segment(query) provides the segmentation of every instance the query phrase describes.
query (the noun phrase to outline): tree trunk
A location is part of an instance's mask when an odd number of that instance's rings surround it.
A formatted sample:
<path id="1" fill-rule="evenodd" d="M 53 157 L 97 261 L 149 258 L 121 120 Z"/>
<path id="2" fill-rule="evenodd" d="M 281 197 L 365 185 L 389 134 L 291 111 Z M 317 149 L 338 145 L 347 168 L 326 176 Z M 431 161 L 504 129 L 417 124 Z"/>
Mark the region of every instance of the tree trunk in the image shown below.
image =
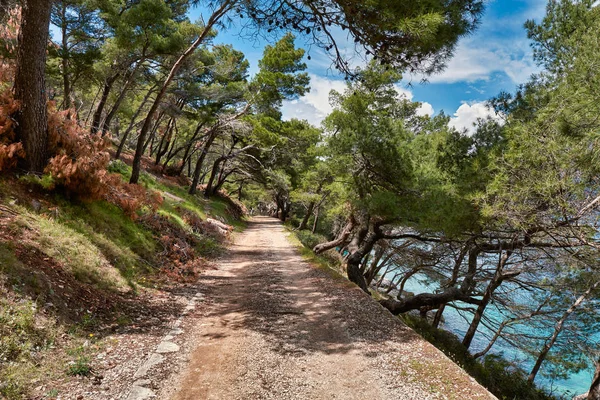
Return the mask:
<path id="1" fill-rule="evenodd" d="M 462 344 L 468 349 L 473 339 L 486 308 L 495 291 L 508 276 L 502 273 L 507 261 L 511 254 L 511 252 L 507 252 L 502 254 L 498 263 L 494 276 L 488 285 L 479 305 L 475 313 L 472 321 L 463 339 Z"/>
<path id="2" fill-rule="evenodd" d="M 357 235 L 358 239 L 357 241 L 359 244 L 357 249 L 350 249 L 351 252 L 346 261 L 347 275 L 350 281 L 351 281 L 358 285 L 362 290 L 368 294 L 370 294 L 366 280 L 360 268 L 361 262 L 366 255 L 370 254 L 374 246 L 383 236 L 381 231 L 379 223 L 372 224 L 371 229 L 367 228 L 367 232 L 364 236 L 362 228 Z"/>
<path id="3" fill-rule="evenodd" d="M 201 129 L 204 125 L 204 122 L 200 122 L 197 126 L 192 137 L 189 142 L 185 148 L 185 150 L 184 154 L 182 158 L 182 163 L 180 168 L 178 172 L 178 176 L 182 174 L 189 156 L 191 156 L 190 152 L 197 137 Z"/>
<path id="4" fill-rule="evenodd" d="M 321 243 L 316 245 L 313 249 L 313 253 L 319 254 L 325 251 L 336 247 L 346 243 L 350 234 L 351 234 L 354 229 L 356 225 L 356 221 L 353 215 L 351 214 L 346 225 L 340 233 L 337 238 L 329 242 Z"/>
<path id="5" fill-rule="evenodd" d="M 112 120 L 117 113 L 119 109 L 121 104 L 125 97 L 131 85 L 135 80 L 136 75 L 138 70 L 145 60 L 145 57 L 142 57 L 137 63 L 132 72 L 129 73 L 118 97 L 111 109 L 104 120 L 102 124 L 102 133 L 108 132 L 110 124 Z"/>
<path id="6" fill-rule="evenodd" d="M 141 164 L 144 148 L 144 143 L 151 126 L 153 118 L 163 98 L 166 94 L 169 86 L 186 59 L 190 56 L 212 31 L 213 27 L 229 10 L 233 6 L 234 2 L 230 0 L 226 0 L 220 6 L 211 16 L 208 20 L 202 32 L 199 36 L 181 56 L 177 60 L 173 65 L 154 101 L 144 122 L 138 140 L 132 166 L 132 174 L 130 179 L 130 183 L 136 184 L 139 179 Z"/>
<path id="7" fill-rule="evenodd" d="M 545 344 L 540 353 L 533 368 L 528 377 L 528 382 L 533 383 L 537 374 L 540 369 L 542 364 L 550 350 L 555 343 L 563 328 L 566 321 L 575 310 L 585 301 L 592 291 L 594 291 L 600 284 L 600 280 L 592 285 L 581 295 L 574 302 L 562 315 L 555 325 L 553 333 Z"/>
<path id="8" fill-rule="evenodd" d="M 61 9 L 62 17 L 62 24 L 61 28 L 62 40 L 62 47 L 61 51 L 62 61 L 63 90 L 63 109 L 69 109 L 71 106 L 70 95 L 71 97 L 71 88 L 69 76 L 69 68 L 68 55 L 69 51 L 68 44 L 67 21 L 67 14 L 66 16 L 67 4 L 63 0 Z"/>
<path id="9" fill-rule="evenodd" d="M 117 161 L 120 157 L 128 136 L 135 124 L 136 119 L 141 112 L 144 106 L 153 92 L 153 88 L 147 92 L 147 93 L 132 118 L 128 127 L 124 133 L 119 145 L 119 146 L 115 155 L 115 158 Z"/>
<path id="10" fill-rule="evenodd" d="M 95 134 L 99 131 L 103 112 L 111 90 L 114 83 L 120 75 L 120 72 L 118 72 L 111 76 L 106 79 L 104 84 L 102 94 L 100 100 L 93 117 L 91 129 L 91 133 Z"/>
<path id="11" fill-rule="evenodd" d="M 313 212 L 316 202 L 312 201 L 309 205 L 306 212 L 304 217 L 297 229 L 299 230 L 303 230 L 307 229 L 307 226 L 309 219 Z"/>
<path id="12" fill-rule="evenodd" d="M 375 253 L 375 255 L 372 261 L 370 266 L 365 275 L 365 280 L 366 278 L 367 285 L 370 285 L 373 280 L 384 264 L 380 264 L 381 259 L 385 253 L 385 249 L 383 246 L 379 246 Z"/>
<path id="13" fill-rule="evenodd" d="M 46 54 L 49 32 L 49 25 L 52 0 L 26 0 L 23 5 L 22 12 L 22 19 L 18 39 L 17 62 L 15 74 L 14 93 L 16 100 L 20 102 L 21 106 L 15 117 L 18 124 L 17 136 L 23 143 L 26 156 L 26 164 L 29 171 L 42 173 L 48 161 L 47 147 L 48 143 L 48 122 L 45 87 Z"/>
<path id="14" fill-rule="evenodd" d="M 600 400 L 600 359 L 599 359 L 596 364 L 596 368 L 594 376 L 588 394 L 587 400 Z"/>
<path id="15" fill-rule="evenodd" d="M 170 144 L 171 136 L 175 119 L 173 116 L 169 121 L 167 125 L 166 129 L 159 143 L 156 154 L 155 165 L 159 165 L 163 155 L 167 152 Z"/>
<path id="16" fill-rule="evenodd" d="M 317 207 L 315 212 L 315 216 L 312 229 L 311 231 L 314 235 L 316 233 L 318 224 L 319 216 L 319 207 Z"/>
<path id="17" fill-rule="evenodd" d="M 447 286 L 450 287 L 456 285 L 461 266 L 468 251 L 469 247 L 469 243 L 466 243 L 462 248 L 455 260 L 455 264 L 452 275 L 451 279 Z M 431 325 L 435 328 L 438 328 L 441 322 L 446 305 L 442 303 L 437 310 Z"/>
<path id="18" fill-rule="evenodd" d="M 480 322 L 482 318 L 486 308 L 490 301 L 494 292 L 500 285 L 503 280 L 499 277 L 495 276 L 486 289 L 486 291 L 483 296 L 479 305 L 474 314 L 473 319 L 463 339 L 462 343 L 467 350 L 469 348 L 476 333 Z"/>
<path id="19" fill-rule="evenodd" d="M 91 116 L 94 106 L 98 97 L 102 91 L 102 89 L 100 86 L 96 92 L 96 96 L 95 94 L 94 99 L 91 103 L 87 114 L 86 117 L 84 125 L 87 126 L 88 126 L 90 116 Z"/>
<path id="20" fill-rule="evenodd" d="M 205 189 L 204 192 L 204 197 L 208 198 L 214 194 L 213 185 L 213 183 L 219 170 L 220 165 L 226 158 L 225 156 L 221 156 L 214 161 L 210 176 Z"/>
<path id="21" fill-rule="evenodd" d="M 203 164 L 209 149 L 216 137 L 218 131 L 217 127 L 213 127 L 209 133 L 209 135 L 206 140 L 197 161 L 193 175 L 192 182 L 189 190 L 189 194 L 194 195 L 196 192 Z"/>
<path id="22" fill-rule="evenodd" d="M 437 329 L 438 327 L 439 329 L 439 325 L 441 322 L 445 308 L 445 306 L 447 305 L 443 304 L 439 306 L 432 322 L 432 326 Z"/>

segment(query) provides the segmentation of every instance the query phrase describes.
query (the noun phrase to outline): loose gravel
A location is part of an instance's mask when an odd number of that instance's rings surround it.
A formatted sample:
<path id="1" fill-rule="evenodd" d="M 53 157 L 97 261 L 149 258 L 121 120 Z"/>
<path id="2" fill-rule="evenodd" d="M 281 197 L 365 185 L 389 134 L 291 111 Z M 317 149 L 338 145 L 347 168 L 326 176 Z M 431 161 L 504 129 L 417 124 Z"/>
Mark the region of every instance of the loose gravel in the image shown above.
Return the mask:
<path id="1" fill-rule="evenodd" d="M 217 268 L 203 273 L 197 286 L 204 300 L 185 339 L 169 380 L 144 382 L 157 398 L 178 400 L 193 399 L 489 399 L 495 398 L 449 359 L 358 289 L 350 284 L 306 263 L 286 238 L 286 232 L 275 218 L 256 217 L 245 232 L 239 236 Z"/>

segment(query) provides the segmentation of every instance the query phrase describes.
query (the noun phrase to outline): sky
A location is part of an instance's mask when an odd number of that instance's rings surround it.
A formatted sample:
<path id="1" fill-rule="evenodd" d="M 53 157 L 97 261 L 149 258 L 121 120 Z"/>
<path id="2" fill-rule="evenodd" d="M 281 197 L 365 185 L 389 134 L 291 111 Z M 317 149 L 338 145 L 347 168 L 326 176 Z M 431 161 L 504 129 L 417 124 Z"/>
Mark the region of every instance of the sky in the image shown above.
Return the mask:
<path id="1" fill-rule="evenodd" d="M 538 68 L 533 60 L 529 41 L 523 26 L 527 19 L 541 20 L 545 11 L 546 0 L 488 0 L 480 25 L 476 32 L 460 40 L 453 56 L 442 73 L 428 77 L 428 83 L 422 84 L 419 76 L 405 76 L 397 90 L 412 100 L 422 102 L 420 114 L 436 114 L 442 111 L 453 118 L 449 124 L 460 130 L 472 128 L 472 123 L 479 117 L 484 117 L 492 113 L 485 105 L 485 101 L 503 91 L 514 92 L 517 85 L 525 82 Z M 296 42 L 297 46 L 304 47 L 311 56 L 311 61 L 306 60 L 311 81 L 311 91 L 299 99 L 285 102 L 282 109 L 284 119 L 298 118 L 307 120 L 318 127 L 322 120 L 332 109 L 329 103 L 329 90 L 344 91 L 345 85 L 343 77 L 336 73 L 326 55 L 318 49 L 309 48 L 300 36 Z M 239 36 L 240 27 L 235 20 L 229 28 L 220 32 L 216 39 L 216 43 L 228 43 L 244 53 L 251 64 L 250 73 L 256 73 L 264 46 L 269 42 L 263 39 Z M 353 48 L 352 41 L 340 35 L 339 41 L 350 55 Z M 358 56 L 351 61 L 357 66 L 365 63 Z M 193 20 L 199 16 L 199 10 L 193 10 L 190 16 Z"/>

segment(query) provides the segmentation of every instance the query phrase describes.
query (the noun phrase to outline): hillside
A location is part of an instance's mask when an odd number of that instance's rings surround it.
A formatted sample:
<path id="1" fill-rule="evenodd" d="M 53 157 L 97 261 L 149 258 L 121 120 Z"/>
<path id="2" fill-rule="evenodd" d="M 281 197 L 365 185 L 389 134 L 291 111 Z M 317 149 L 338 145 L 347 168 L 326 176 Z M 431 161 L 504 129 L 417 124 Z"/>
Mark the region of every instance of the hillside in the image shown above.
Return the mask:
<path id="1" fill-rule="evenodd" d="M 174 181 L 144 174 L 144 187 L 130 201 L 136 205 L 128 208 L 103 200 L 79 200 L 43 187 L 45 182 L 31 176 L 4 175 L 0 183 L 0 397 L 10 399 L 31 398 L 55 398 L 84 379 L 101 385 L 106 367 L 98 357 L 121 343 L 134 343 L 120 348 L 120 363 L 130 358 L 137 363 L 144 353 L 144 345 L 173 318 L 177 318 L 189 300 L 189 287 L 194 285 L 199 273 L 213 266 L 212 260 L 223 252 L 231 233 L 221 229 L 219 219 L 241 230 L 245 224 L 241 219 L 243 206 L 226 198 L 215 197 L 211 200 L 190 196 Z M 127 173 L 130 167 L 120 161 L 111 165 L 112 170 Z M 141 197 L 153 200 L 135 203 Z"/>

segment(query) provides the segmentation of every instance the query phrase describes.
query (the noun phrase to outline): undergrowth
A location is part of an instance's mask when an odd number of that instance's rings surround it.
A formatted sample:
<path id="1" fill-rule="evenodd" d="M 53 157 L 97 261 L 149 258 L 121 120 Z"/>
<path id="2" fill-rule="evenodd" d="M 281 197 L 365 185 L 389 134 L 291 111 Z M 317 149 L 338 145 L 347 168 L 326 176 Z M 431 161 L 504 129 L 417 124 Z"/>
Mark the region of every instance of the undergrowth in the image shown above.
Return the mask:
<path id="1" fill-rule="evenodd" d="M 329 275 L 334 279 L 346 282 L 344 272 L 341 267 L 342 261 L 338 253 L 332 250 L 316 255 L 312 250 L 314 244 L 324 241 L 324 237 L 318 234 L 314 234 L 309 231 L 298 231 L 293 229 L 290 225 L 286 223 L 286 227 L 289 233 L 288 240 L 298 248 L 298 250 L 303 258 Z M 349 285 L 354 285 L 348 281 L 347 281 Z"/>
<path id="2" fill-rule="evenodd" d="M 528 383 L 526 373 L 517 365 L 508 361 L 497 355 L 489 354 L 480 362 L 474 358 L 462 344 L 458 337 L 451 333 L 442 329 L 437 329 L 431 326 L 425 319 L 406 314 L 400 317 L 404 322 L 445 354 L 491 392 L 500 399 L 556 400 L 556 397 L 550 395 Z"/>
<path id="3" fill-rule="evenodd" d="M 55 379 L 61 375 L 82 376 L 93 374 L 94 348 L 85 345 L 93 335 L 111 326 L 121 327 L 135 323 L 135 318 L 119 307 L 119 299 L 134 296 L 144 287 L 156 287 L 176 281 L 195 281 L 198 272 L 207 267 L 209 259 L 222 253 L 227 235 L 205 221 L 210 217 L 243 228 L 245 224 L 232 215 L 232 202 L 222 198 L 206 200 L 201 195 L 189 196 L 185 189 L 148 174 L 143 174 L 143 186 L 128 187 L 123 174 L 130 174 L 130 168 L 123 163 L 112 162 L 110 172 L 122 182 L 107 190 L 116 196 L 125 195 L 125 202 L 108 196 L 94 200 L 72 195 L 55 184 L 55 178 L 47 174 L 40 177 L 29 175 L 18 177 L 9 175 L 0 179 L 0 317 L 0 399 L 21 399 L 29 396 L 31 389 L 46 379 Z"/>

